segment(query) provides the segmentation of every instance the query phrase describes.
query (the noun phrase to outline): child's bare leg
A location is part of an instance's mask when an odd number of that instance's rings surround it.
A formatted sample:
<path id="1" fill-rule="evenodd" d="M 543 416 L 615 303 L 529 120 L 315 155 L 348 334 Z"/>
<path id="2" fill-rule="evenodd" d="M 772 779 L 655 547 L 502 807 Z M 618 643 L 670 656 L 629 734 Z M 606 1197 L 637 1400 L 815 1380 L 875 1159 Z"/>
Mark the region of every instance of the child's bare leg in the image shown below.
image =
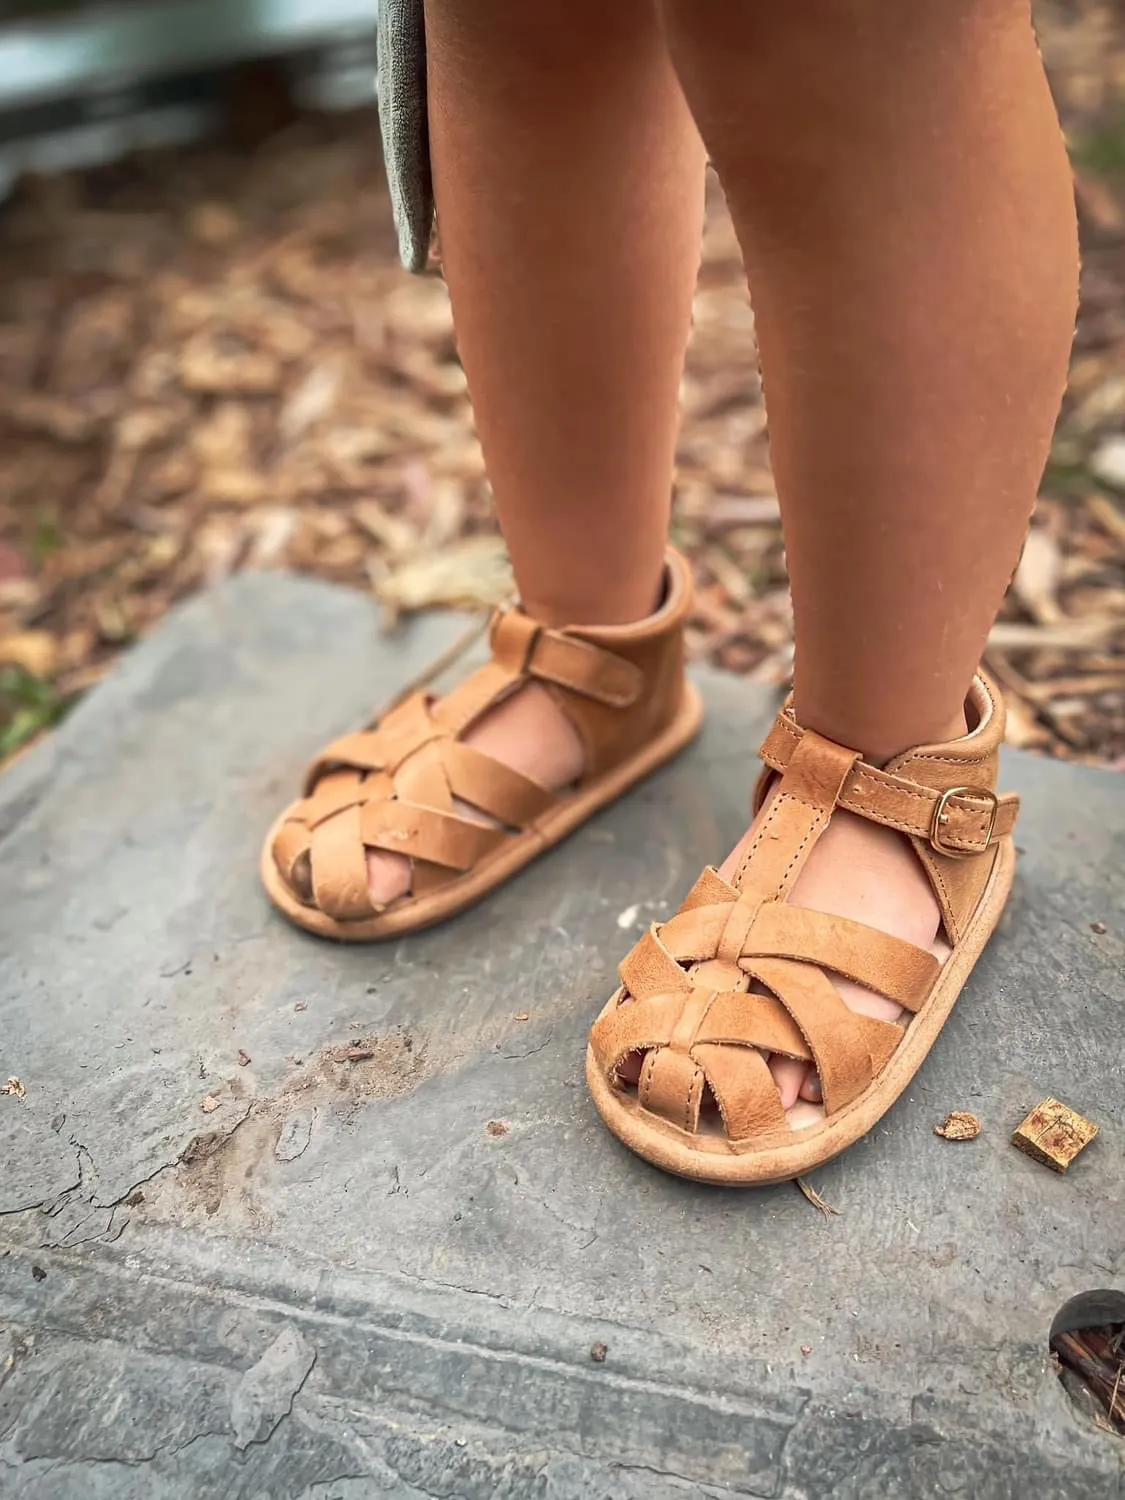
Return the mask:
<path id="1" fill-rule="evenodd" d="M 755 307 L 795 610 L 797 712 L 802 723 L 878 762 L 911 745 L 963 732 L 962 702 L 1023 541 L 1063 387 L 1075 315 L 1076 235 L 1069 166 L 1023 0 L 808 0 L 787 7 L 770 0 L 660 0 L 670 48 L 691 107 L 725 187 L 746 259 Z M 798 903 L 861 920 L 925 946 L 937 935 L 938 909 L 917 861 L 896 833 L 838 812 L 794 890 Z M 784 1102 L 817 1094 L 802 1065 L 774 1060 Z M 897 1007 L 841 980 L 839 987 L 853 1008 L 893 1017 Z"/>
<path id="2" fill-rule="evenodd" d="M 703 198 L 704 153 L 673 72 L 650 0 L 625 0 L 607 8 L 589 0 L 427 0 L 431 142 L 443 264 L 491 483 L 524 605 L 544 623 L 627 623 L 647 616 L 657 602 L 667 535 L 678 389 L 699 257 Z M 496 710 L 469 735 L 470 742 L 545 784 L 560 788 L 581 773 L 583 757 L 575 732 L 545 691 L 532 684 Z M 384 852 L 368 855 L 372 896 L 385 903 L 407 888 L 407 861 Z"/>

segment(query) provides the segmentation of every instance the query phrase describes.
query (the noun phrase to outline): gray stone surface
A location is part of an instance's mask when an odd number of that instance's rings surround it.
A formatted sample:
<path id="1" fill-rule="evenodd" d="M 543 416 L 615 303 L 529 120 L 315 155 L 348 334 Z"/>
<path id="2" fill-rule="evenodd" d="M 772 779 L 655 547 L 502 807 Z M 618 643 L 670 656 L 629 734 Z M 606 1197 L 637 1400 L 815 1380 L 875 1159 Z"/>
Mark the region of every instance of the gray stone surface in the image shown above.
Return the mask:
<path id="1" fill-rule="evenodd" d="M 826 1222 L 791 1185 L 742 1194 L 679 1183 L 632 1159 L 599 1125 L 581 1080 L 584 1035 L 624 949 L 742 830 L 755 746 L 772 706 L 760 690 L 715 675 L 704 680 L 712 722 L 697 748 L 474 912 L 431 934 L 376 948 L 343 949 L 300 935 L 273 914 L 255 884 L 258 842 L 309 751 L 356 720 L 449 642 L 460 622 L 432 619 L 385 643 L 367 600 L 313 582 L 246 576 L 184 607 L 85 701 L 57 735 L 0 780 L 0 1077 L 20 1076 L 27 1099 L 0 1096 L 0 1495 L 39 1500 L 189 1500 L 219 1494 L 238 1500 L 524 1500 L 682 1500 L 683 1495 L 1091 1500 L 1123 1496 L 1123 1445 L 1074 1413 L 1046 1358 L 1049 1323 L 1067 1297 L 1093 1287 L 1125 1288 L 1122 1044 L 1125 790 L 1121 777 L 1013 756 L 1008 777 L 1026 793 L 1022 873 L 1010 914 L 915 1086 L 878 1129 L 815 1180 L 841 1215 Z M 1047 1092 L 1097 1118 L 1103 1133 L 1064 1178 L 1046 1172 L 1006 1144 L 1012 1125 Z M 943 1143 L 932 1128 L 953 1107 L 976 1111 L 985 1131 L 969 1146 Z M 374 1056 L 338 1063 L 332 1050 L 362 1039 Z"/>

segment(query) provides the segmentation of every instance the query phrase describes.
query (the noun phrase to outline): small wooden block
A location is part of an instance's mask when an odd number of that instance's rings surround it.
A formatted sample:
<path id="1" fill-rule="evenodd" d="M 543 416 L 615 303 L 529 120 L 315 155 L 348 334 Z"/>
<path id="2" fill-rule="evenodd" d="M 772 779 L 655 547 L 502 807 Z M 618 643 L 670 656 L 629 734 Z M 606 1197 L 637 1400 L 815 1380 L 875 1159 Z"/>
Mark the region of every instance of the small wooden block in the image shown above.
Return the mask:
<path id="1" fill-rule="evenodd" d="M 1036 1106 L 1020 1124 L 1012 1135 L 1012 1144 L 1030 1157 L 1057 1172 L 1064 1174 L 1075 1158 L 1098 1134 L 1099 1127 L 1058 1100 L 1049 1097 Z"/>

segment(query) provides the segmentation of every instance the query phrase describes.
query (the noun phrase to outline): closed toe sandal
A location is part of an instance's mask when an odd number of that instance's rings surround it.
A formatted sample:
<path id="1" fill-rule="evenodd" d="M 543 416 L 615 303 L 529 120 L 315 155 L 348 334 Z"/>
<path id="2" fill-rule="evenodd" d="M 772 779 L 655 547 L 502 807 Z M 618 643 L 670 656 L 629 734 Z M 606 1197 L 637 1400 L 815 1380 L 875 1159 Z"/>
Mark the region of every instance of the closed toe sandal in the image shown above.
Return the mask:
<path id="1" fill-rule="evenodd" d="M 773 791 L 769 808 L 732 884 L 708 867 L 674 918 L 652 926 L 620 966 L 621 985 L 591 1029 L 586 1075 L 597 1109 L 612 1132 L 633 1151 L 671 1173 L 720 1184 L 760 1184 L 793 1178 L 829 1160 L 869 1131 L 908 1085 L 927 1055 L 1004 909 L 1016 859 L 1011 835 L 1019 799 L 995 791 L 1005 712 L 999 693 L 978 675 L 967 699 L 970 733 L 958 741 L 910 749 L 880 769 L 799 724 L 787 704 L 764 743 L 756 807 Z M 932 885 L 941 913 L 945 958 L 857 922 L 788 904 L 796 878 L 838 808 L 906 834 Z M 765 1059 L 772 1052 L 814 1064 L 819 1074 L 824 1117 L 805 1124 L 811 1106 L 803 1105 L 795 1129 Z M 829 975 L 845 976 L 905 1008 L 902 1024 L 868 1018 L 847 1008 Z M 620 1077 L 623 1063 L 642 1060 L 636 1087 Z"/>
<path id="2" fill-rule="evenodd" d="M 627 626 L 545 628 L 517 607 L 496 614 L 491 627 L 491 659 L 443 698 L 416 692 L 368 728 L 334 741 L 316 758 L 306 774 L 303 797 L 282 813 L 265 840 L 260 871 L 270 898 L 293 922 L 317 934 L 343 940 L 375 940 L 426 927 L 470 906 L 686 746 L 701 726 L 702 700 L 684 672 L 683 630 L 691 599 L 690 573 L 682 557 L 668 553 L 663 604 L 649 619 Z M 585 751 L 584 773 L 571 788 L 556 793 L 464 742 L 466 734 L 486 712 L 533 679 L 543 684 L 575 727 Z M 375 849 L 409 857 L 411 872 L 409 892 L 380 908 L 368 892 L 367 851 Z M 490 825 L 461 814 L 454 799 L 493 820 Z"/>

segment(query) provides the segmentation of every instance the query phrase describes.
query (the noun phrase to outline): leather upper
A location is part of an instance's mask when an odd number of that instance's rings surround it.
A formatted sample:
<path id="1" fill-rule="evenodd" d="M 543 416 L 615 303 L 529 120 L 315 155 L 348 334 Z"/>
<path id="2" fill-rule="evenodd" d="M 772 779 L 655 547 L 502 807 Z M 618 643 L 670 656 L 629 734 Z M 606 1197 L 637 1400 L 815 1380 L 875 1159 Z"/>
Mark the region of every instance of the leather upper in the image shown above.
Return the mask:
<path id="1" fill-rule="evenodd" d="M 575 726 L 586 752 L 581 788 L 626 760 L 674 719 L 684 687 L 683 624 L 690 602 L 690 574 L 679 554 L 669 552 L 663 604 L 653 616 L 632 626 L 547 629 L 517 607 L 496 613 L 490 631 L 491 659 L 443 698 L 416 692 L 370 727 L 336 740 L 317 756 L 306 773 L 303 798 L 289 809 L 272 846 L 276 868 L 296 897 L 344 923 L 376 914 L 368 893 L 366 849 L 381 849 L 408 856 L 412 866 L 410 897 L 431 891 L 465 874 L 514 835 L 535 831 L 536 820 L 569 793 L 555 793 L 463 742 L 465 734 L 491 708 L 532 678 L 544 684 Z M 459 812 L 454 799 L 478 809 L 493 822 L 487 825 Z"/>
<path id="2" fill-rule="evenodd" d="M 828 1117 L 849 1105 L 876 1079 L 904 1036 L 903 1025 L 857 1015 L 844 1004 L 829 976 L 843 975 L 915 1013 L 922 1008 L 942 966 L 931 952 L 857 922 L 792 906 L 787 898 L 837 807 L 896 829 L 909 837 L 932 882 L 951 944 L 955 945 L 979 902 L 1001 842 L 1010 837 L 1019 800 L 996 794 L 999 746 L 1003 735 L 1003 701 L 983 676 L 976 678 L 968 698 L 971 734 L 953 743 L 915 748 L 881 768 L 798 724 L 788 703 L 765 740 L 758 804 L 773 796 L 731 882 L 707 868 L 674 918 L 651 928 L 620 966 L 621 989 L 592 1030 L 591 1043 L 598 1064 L 612 1083 L 627 1057 L 643 1056 L 636 1096 L 643 1109 L 690 1135 L 697 1132 L 707 1091 L 717 1106 L 728 1145 L 737 1152 L 774 1144 L 792 1134 L 765 1057 L 775 1052 L 816 1065 Z"/>

